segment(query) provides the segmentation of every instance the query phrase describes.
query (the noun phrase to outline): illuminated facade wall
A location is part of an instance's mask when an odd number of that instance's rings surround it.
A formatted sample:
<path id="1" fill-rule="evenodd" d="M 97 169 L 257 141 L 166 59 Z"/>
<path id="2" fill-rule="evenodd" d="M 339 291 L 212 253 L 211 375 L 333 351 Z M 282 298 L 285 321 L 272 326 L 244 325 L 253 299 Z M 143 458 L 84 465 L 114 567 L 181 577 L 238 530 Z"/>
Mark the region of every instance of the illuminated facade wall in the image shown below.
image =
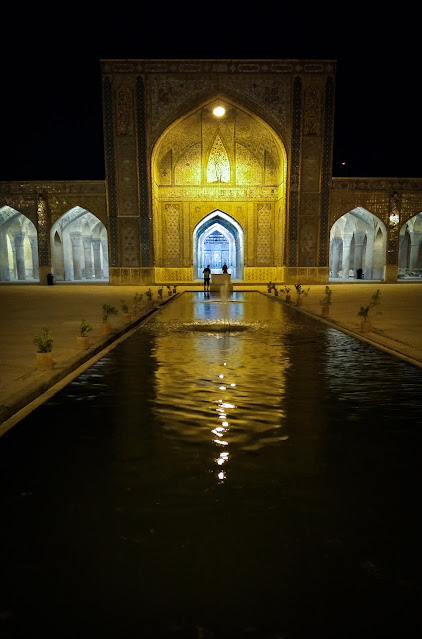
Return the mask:
<path id="1" fill-rule="evenodd" d="M 324 282 L 328 279 L 329 207 L 332 152 L 335 63 L 328 61 L 161 61 L 145 60 L 102 62 L 110 250 L 110 279 L 111 283 L 190 282 L 197 277 L 194 231 L 213 212 L 220 211 L 241 227 L 244 240 L 242 280 L 249 282 L 296 280 L 299 273 L 302 281 Z M 213 116 L 213 106 L 222 103 L 227 112 L 221 119 Z"/>
<path id="2" fill-rule="evenodd" d="M 259 60 L 104 60 L 102 70 L 106 181 L 40 182 L 0 182 L 0 212 L 11 209 L 31 222 L 26 244 L 32 242 L 32 274 L 27 251 L 25 278 L 38 273 L 40 284 L 46 284 L 46 273 L 63 270 L 55 244 L 61 237 L 52 231 L 60 218 L 77 207 L 92 214 L 102 224 L 102 255 L 108 257 L 110 284 L 190 283 L 199 278 L 204 259 L 209 259 L 212 243 L 218 236 L 221 259 L 229 255 L 235 279 L 247 282 L 328 283 L 330 267 L 336 260 L 330 240 L 335 223 L 354 210 L 365 209 L 376 232 L 372 244 L 371 233 L 366 231 L 365 260 L 372 249 L 376 254 L 375 272 L 386 282 L 397 282 L 399 268 L 416 272 L 421 268 L 419 216 L 422 211 L 422 179 L 402 178 L 332 178 L 335 63 L 331 61 Z M 17 271 L 17 262 L 12 264 L 13 245 L 4 233 L 3 251 L 0 244 L 0 262 L 6 275 Z M 224 117 L 216 118 L 212 111 L 217 104 L 226 108 Z M 353 229 L 358 242 L 359 224 Z"/>

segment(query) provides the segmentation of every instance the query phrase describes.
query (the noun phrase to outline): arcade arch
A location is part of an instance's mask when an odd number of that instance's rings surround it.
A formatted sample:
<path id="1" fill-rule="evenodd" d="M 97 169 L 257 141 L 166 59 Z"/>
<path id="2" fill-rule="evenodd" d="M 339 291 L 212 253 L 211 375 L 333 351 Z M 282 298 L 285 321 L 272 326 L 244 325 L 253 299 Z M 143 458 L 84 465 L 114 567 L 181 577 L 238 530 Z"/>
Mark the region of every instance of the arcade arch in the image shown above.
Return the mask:
<path id="1" fill-rule="evenodd" d="M 330 280 L 364 279 L 369 280 L 383 280 L 386 261 L 386 242 L 387 234 L 385 226 L 381 220 L 362 207 L 356 207 L 338 219 L 333 225 L 330 232 L 330 251 L 329 256 Z"/>
<path id="2" fill-rule="evenodd" d="M 81 207 L 76 206 L 60 217 L 53 225 L 50 232 L 52 261 L 53 270 L 56 281 L 101 281 L 108 280 L 109 274 L 107 231 L 102 222 L 94 215 Z"/>
<path id="3" fill-rule="evenodd" d="M 399 279 L 414 279 L 422 277 L 422 212 L 416 215 L 406 222 L 400 230 L 399 239 L 399 270 L 398 275 Z"/>
<path id="4" fill-rule="evenodd" d="M 9 206 L 3 206 L 0 210 L 0 281 L 39 281 L 38 242 L 36 227 L 31 220 L 21 213 Z"/>

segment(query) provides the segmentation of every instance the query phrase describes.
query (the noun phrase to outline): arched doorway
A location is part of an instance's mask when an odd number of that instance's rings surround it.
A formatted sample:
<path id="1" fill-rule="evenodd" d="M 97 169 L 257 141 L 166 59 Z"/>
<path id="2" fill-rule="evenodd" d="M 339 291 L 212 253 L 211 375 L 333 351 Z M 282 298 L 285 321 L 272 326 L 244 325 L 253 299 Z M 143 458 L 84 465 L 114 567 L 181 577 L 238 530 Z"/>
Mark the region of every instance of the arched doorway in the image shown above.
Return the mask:
<path id="1" fill-rule="evenodd" d="M 31 220 L 11 207 L 5 206 L 0 209 L 0 281 L 39 281 L 38 243 L 36 227 Z"/>
<path id="2" fill-rule="evenodd" d="M 330 280 L 354 280 L 358 279 L 373 280 L 383 280 L 386 261 L 386 239 L 387 235 L 385 226 L 381 220 L 362 207 L 357 207 L 338 219 L 333 225 L 330 232 Z"/>
<path id="3" fill-rule="evenodd" d="M 225 261 L 232 279 L 243 279 L 244 261 L 244 245 L 243 230 L 239 223 L 221 210 L 216 210 L 207 216 L 195 227 L 193 235 L 193 250 L 194 280 L 203 278 L 202 272 L 206 265 L 210 265 L 212 273 L 221 273 L 223 264 Z"/>
<path id="4" fill-rule="evenodd" d="M 89 211 L 77 206 L 67 212 L 54 223 L 51 230 L 51 245 L 53 270 L 56 281 L 108 281 L 109 275 L 107 230 L 101 221 Z"/>
<path id="5" fill-rule="evenodd" d="M 399 279 L 420 279 L 422 276 L 422 213 L 419 213 L 406 222 L 401 228 L 399 236 L 399 268 L 398 275 Z"/>

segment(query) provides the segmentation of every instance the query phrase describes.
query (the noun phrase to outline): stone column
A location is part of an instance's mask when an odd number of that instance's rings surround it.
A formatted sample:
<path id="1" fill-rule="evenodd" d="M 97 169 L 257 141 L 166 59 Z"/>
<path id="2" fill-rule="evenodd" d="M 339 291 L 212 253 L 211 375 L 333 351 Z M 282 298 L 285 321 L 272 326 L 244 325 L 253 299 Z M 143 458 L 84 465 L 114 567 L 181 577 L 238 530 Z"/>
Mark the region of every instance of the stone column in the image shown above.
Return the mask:
<path id="1" fill-rule="evenodd" d="M 18 280 L 25 280 L 25 270 L 24 247 L 24 237 L 25 237 L 23 233 L 13 233 L 15 250 L 15 254 L 17 277 Z"/>
<path id="2" fill-rule="evenodd" d="M 98 238 L 93 238 L 92 241 L 93 250 L 94 258 L 94 263 L 95 279 L 102 279 L 101 258 L 101 250 L 100 252 L 101 244 L 101 240 Z"/>
<path id="3" fill-rule="evenodd" d="M 338 278 L 338 273 L 340 265 L 339 259 L 340 257 L 340 250 L 342 245 L 342 241 L 340 237 L 334 237 L 332 241 L 332 278 Z"/>
<path id="4" fill-rule="evenodd" d="M 93 279 L 93 270 L 92 255 L 91 248 L 92 236 L 83 236 L 83 248 L 84 252 L 85 270 L 85 279 Z"/>
<path id="5" fill-rule="evenodd" d="M 108 241 L 103 239 L 101 241 L 102 252 L 103 254 L 103 277 L 105 277 L 108 273 L 109 266 L 108 257 Z"/>
<path id="6" fill-rule="evenodd" d="M 351 242 L 354 234 L 343 234 L 343 249 L 342 272 L 342 279 L 349 279 L 350 259 L 350 252 Z"/>
<path id="7" fill-rule="evenodd" d="M 29 236 L 29 241 L 30 241 L 32 261 L 33 279 L 39 279 L 39 272 L 38 249 L 38 243 L 37 236 Z"/>
<path id="8" fill-rule="evenodd" d="M 419 268 L 418 265 L 419 251 L 422 235 L 421 231 L 417 232 L 413 231 L 410 235 L 411 244 L 410 249 L 409 269 L 411 270 Z"/>
<path id="9" fill-rule="evenodd" d="M 70 236 L 72 247 L 73 271 L 75 280 L 82 280 L 82 259 L 81 261 L 82 253 L 82 237 L 81 233 L 71 233 Z"/>
<path id="10" fill-rule="evenodd" d="M 373 233 L 370 233 L 367 237 L 367 241 L 365 258 L 364 275 L 364 279 L 368 280 L 372 279 L 373 269 L 374 242 L 375 241 Z"/>
<path id="11" fill-rule="evenodd" d="M 363 248 L 364 240 L 365 236 L 365 232 L 358 232 L 354 234 L 355 242 L 354 261 L 354 265 L 355 275 L 358 268 L 362 268 Z"/>

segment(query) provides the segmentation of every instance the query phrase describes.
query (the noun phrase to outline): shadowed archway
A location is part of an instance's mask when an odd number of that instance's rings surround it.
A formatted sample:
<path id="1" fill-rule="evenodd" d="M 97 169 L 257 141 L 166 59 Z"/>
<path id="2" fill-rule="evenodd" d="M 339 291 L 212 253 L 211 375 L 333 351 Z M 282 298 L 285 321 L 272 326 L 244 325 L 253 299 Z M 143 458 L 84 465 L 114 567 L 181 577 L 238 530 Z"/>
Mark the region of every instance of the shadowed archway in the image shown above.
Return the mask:
<path id="1" fill-rule="evenodd" d="M 385 226 L 380 219 L 362 207 L 357 207 L 340 217 L 333 225 L 330 234 L 330 280 L 348 280 L 352 279 L 383 280 L 386 261 L 386 242 L 387 234 Z"/>
<path id="2" fill-rule="evenodd" d="M 53 272 L 57 281 L 107 281 L 109 276 L 107 231 L 102 222 L 90 212 L 80 207 L 76 206 L 60 217 L 53 225 L 51 231 L 51 243 Z"/>
<path id="3" fill-rule="evenodd" d="M 38 243 L 37 232 L 36 228 L 32 221 L 23 214 L 9 206 L 3 206 L 0 210 L 0 281 L 39 281 Z"/>

